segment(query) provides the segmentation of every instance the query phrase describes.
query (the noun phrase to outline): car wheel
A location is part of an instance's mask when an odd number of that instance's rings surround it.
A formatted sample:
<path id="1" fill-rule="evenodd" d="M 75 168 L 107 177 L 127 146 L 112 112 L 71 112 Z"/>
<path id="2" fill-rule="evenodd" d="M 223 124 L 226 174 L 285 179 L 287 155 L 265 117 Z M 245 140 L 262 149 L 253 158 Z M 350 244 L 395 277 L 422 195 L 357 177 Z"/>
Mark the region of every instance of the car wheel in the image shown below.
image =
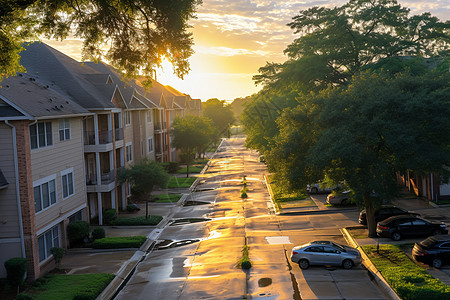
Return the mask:
<path id="1" fill-rule="evenodd" d="M 308 260 L 304 259 L 301 259 L 298 264 L 299 264 L 299 265 L 301 269 L 305 269 L 309 268 L 309 264 L 310 265 Z"/>
<path id="2" fill-rule="evenodd" d="M 311 190 L 312 195 L 313 194 L 317 194 L 318 193 L 318 189 L 315 187 L 314 186 Z"/>
<path id="3" fill-rule="evenodd" d="M 401 239 L 401 235 L 400 233 L 396 231 L 397 232 L 393 232 L 391 235 L 391 238 L 395 241 L 399 241 Z"/>
<path id="4" fill-rule="evenodd" d="M 352 261 L 348 259 L 345 259 L 342 264 L 343 268 L 346 269 L 351 269 L 353 266 L 354 265 Z"/>
<path id="5" fill-rule="evenodd" d="M 442 234 L 441 230 L 437 229 L 433 231 L 432 234 L 433 235 L 438 235 Z"/>
<path id="6" fill-rule="evenodd" d="M 432 262 L 432 265 L 433 267 L 438 269 L 441 268 L 442 264 L 442 260 L 439 258 L 434 258 Z"/>

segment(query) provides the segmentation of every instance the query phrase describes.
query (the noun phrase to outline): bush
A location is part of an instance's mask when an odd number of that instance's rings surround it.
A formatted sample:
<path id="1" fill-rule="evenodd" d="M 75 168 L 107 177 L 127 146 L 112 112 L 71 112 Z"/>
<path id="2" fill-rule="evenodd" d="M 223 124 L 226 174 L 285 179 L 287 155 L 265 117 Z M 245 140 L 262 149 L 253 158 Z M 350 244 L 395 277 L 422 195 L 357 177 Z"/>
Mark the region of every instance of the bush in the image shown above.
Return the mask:
<path id="1" fill-rule="evenodd" d="M 133 236 L 131 237 L 111 237 L 99 239 L 94 241 L 92 245 L 93 248 L 98 249 L 107 249 L 130 248 L 138 248 L 146 241 L 146 237 L 144 236 Z"/>
<path id="2" fill-rule="evenodd" d="M 145 225 L 149 225 L 153 226 L 158 224 L 162 219 L 162 216 L 156 215 L 150 215 L 147 220 L 146 216 L 141 216 L 133 218 L 118 218 L 110 223 L 113 225 L 120 226 L 134 226 Z"/>
<path id="3" fill-rule="evenodd" d="M 104 223 L 109 224 L 114 220 L 116 219 L 117 215 L 117 213 L 115 209 L 107 209 L 109 210 L 105 210 L 103 214 L 103 219 Z"/>
<path id="4" fill-rule="evenodd" d="M 179 168 L 179 163 L 177 162 L 166 162 L 161 164 L 164 169 L 169 173 L 177 173 L 177 172 Z"/>
<path id="5" fill-rule="evenodd" d="M 7 272 L 7 279 L 10 284 L 15 287 L 18 286 L 22 285 L 24 281 L 24 277 L 27 270 L 27 258 L 17 257 L 16 258 L 12 258 L 5 261 L 4 265 Z"/>
<path id="6" fill-rule="evenodd" d="M 51 249 L 50 247 L 50 251 L 53 256 L 55 260 L 56 267 L 58 267 L 58 269 L 60 265 L 65 252 L 65 250 L 64 248 L 56 247 L 52 247 Z"/>
<path id="7" fill-rule="evenodd" d="M 105 237 L 105 232 L 104 228 L 100 227 L 96 227 L 92 232 L 92 236 L 94 240 L 100 239 Z"/>
<path id="8" fill-rule="evenodd" d="M 82 221 L 78 220 L 78 221 L 71 222 L 67 227 L 67 233 L 70 241 L 76 243 L 77 243 L 88 237 L 89 237 L 89 225 L 86 221 Z"/>
<path id="9" fill-rule="evenodd" d="M 245 270 L 250 269 L 252 266 L 251 262 L 249 258 L 249 254 L 248 247 L 245 243 L 244 246 L 242 250 L 242 257 L 239 261 L 237 265 L 239 267 Z"/>

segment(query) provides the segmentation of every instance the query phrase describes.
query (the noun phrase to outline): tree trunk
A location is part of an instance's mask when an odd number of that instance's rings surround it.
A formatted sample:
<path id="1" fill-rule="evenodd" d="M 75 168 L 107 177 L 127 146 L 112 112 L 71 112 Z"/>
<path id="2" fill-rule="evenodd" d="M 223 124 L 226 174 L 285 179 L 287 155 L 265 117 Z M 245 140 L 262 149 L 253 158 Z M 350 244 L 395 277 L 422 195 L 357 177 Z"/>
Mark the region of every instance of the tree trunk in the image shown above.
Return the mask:
<path id="1" fill-rule="evenodd" d="M 370 197 L 370 193 L 369 195 L 368 193 L 364 195 L 364 202 L 366 210 L 366 217 L 368 229 L 368 237 L 373 238 L 377 237 L 376 230 L 376 223 L 374 213 L 375 213 L 375 209 Z"/>
<path id="2" fill-rule="evenodd" d="M 186 176 L 188 179 L 189 175 L 189 168 L 191 157 L 191 152 L 189 148 L 188 147 L 187 158 L 187 174 Z"/>

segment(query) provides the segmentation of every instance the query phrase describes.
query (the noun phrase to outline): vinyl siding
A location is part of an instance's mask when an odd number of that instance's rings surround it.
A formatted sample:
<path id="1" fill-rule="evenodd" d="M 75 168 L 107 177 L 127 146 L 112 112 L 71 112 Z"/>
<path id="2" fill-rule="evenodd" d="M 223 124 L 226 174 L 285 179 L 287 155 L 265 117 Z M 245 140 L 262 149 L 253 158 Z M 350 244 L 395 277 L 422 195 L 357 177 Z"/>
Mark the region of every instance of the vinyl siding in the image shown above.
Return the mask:
<path id="1" fill-rule="evenodd" d="M 0 122 L 0 168 L 9 184 L 7 188 L 0 189 L 0 239 L 16 238 L 20 237 L 19 224 L 16 189 L 16 177 L 14 165 L 14 151 L 12 139 L 12 128 L 3 122 Z"/>
<path id="2" fill-rule="evenodd" d="M 82 118 L 70 118 L 71 135 L 70 140 L 59 141 L 58 120 L 52 120 L 53 146 L 37 149 L 31 151 L 32 163 L 33 182 L 39 179 L 56 174 L 56 184 L 57 200 L 56 204 L 41 211 L 36 214 L 36 229 L 39 230 L 60 217 L 67 217 L 76 212 L 81 205 L 86 204 L 86 194 L 83 158 L 84 154 L 83 151 Z M 74 190 L 74 194 L 63 200 L 62 189 L 62 179 L 61 172 L 73 167 Z"/>

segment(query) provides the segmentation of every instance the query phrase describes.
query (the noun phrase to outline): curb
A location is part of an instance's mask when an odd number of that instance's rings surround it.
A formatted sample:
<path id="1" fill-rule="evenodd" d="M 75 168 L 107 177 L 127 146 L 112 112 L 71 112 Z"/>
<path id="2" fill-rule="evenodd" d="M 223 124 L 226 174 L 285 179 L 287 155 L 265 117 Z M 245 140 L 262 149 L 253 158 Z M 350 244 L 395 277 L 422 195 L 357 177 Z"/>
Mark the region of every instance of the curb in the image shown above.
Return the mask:
<path id="1" fill-rule="evenodd" d="M 368 257 L 365 252 L 360 250 L 361 256 L 363 260 L 363 264 L 367 269 L 369 271 L 378 287 L 384 291 L 391 299 L 398 300 L 402 300 L 400 298 L 386 281 L 382 275 Z M 359 245 L 348 232 L 347 228 L 351 228 L 352 227 L 347 227 L 340 230 L 346 240 L 351 246 L 355 248 L 359 248 Z"/>
<path id="2" fill-rule="evenodd" d="M 270 199 L 272 203 L 273 209 L 276 215 L 279 215 L 280 213 L 279 207 L 278 206 L 274 201 L 274 197 L 273 192 L 269 183 L 266 175 L 264 175 L 264 178 L 267 190 L 269 191 Z"/>

